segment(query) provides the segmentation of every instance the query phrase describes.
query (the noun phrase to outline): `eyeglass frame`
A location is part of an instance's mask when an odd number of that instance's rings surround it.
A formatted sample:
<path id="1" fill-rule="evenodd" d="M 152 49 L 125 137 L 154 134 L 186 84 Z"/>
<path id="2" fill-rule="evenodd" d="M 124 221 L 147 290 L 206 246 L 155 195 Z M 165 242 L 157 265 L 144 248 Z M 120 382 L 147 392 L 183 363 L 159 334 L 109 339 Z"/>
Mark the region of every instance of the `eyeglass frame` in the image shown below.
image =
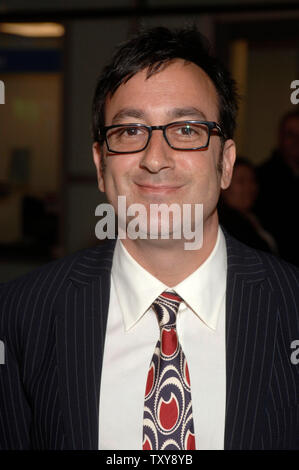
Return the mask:
<path id="1" fill-rule="evenodd" d="M 153 130 L 159 130 L 163 131 L 163 136 L 165 140 L 170 147 L 175 150 L 184 151 L 206 149 L 208 148 L 210 140 L 211 132 L 213 129 L 217 129 L 220 135 L 226 140 L 226 137 L 220 126 L 216 121 L 211 121 L 185 120 L 187 121 L 175 121 L 164 125 L 156 126 L 150 126 L 145 124 L 139 123 L 134 123 L 118 124 L 107 126 L 103 126 L 99 132 L 100 137 L 106 142 L 107 148 L 109 152 L 116 154 L 129 154 L 138 153 L 146 149 L 151 139 Z M 175 147 L 171 145 L 167 138 L 166 133 L 166 129 L 172 125 L 177 124 L 184 124 L 182 123 L 191 124 L 203 124 L 207 126 L 208 130 L 208 135 L 207 144 L 203 146 L 198 147 L 186 148 L 181 148 Z M 145 127 L 148 131 L 148 138 L 146 143 L 142 149 L 131 151 L 117 151 L 111 150 L 108 143 L 107 134 L 108 130 L 115 128 L 122 127 L 130 127 L 128 126 L 141 127 Z"/>

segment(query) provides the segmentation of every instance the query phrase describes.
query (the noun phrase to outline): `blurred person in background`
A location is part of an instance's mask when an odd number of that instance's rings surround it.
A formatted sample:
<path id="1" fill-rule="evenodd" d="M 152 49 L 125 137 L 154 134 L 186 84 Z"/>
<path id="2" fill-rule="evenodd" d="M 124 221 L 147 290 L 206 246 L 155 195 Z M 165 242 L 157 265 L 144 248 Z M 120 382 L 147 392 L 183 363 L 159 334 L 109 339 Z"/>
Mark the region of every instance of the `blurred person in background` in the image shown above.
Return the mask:
<path id="1" fill-rule="evenodd" d="M 252 163 L 244 158 L 238 157 L 235 163 L 231 184 L 227 189 L 222 191 L 218 207 L 220 223 L 236 238 L 254 248 L 259 249 L 277 254 L 278 252 L 276 243 L 273 237 L 269 232 L 265 230 L 255 212 L 255 204 L 259 191 L 259 187 L 256 175 L 256 171 Z"/>
<path id="2" fill-rule="evenodd" d="M 260 166 L 258 173 L 260 188 L 259 196 L 257 202 L 257 213 L 264 227 L 272 233 L 277 242 L 280 256 L 286 260 L 294 264 L 299 265 L 299 252 L 298 248 L 299 230 L 297 221 L 298 213 L 298 207 L 299 159 L 299 110 L 297 105 L 295 110 L 290 112 L 283 116 L 280 122 L 278 136 L 278 147 L 274 150 L 270 159 Z"/>

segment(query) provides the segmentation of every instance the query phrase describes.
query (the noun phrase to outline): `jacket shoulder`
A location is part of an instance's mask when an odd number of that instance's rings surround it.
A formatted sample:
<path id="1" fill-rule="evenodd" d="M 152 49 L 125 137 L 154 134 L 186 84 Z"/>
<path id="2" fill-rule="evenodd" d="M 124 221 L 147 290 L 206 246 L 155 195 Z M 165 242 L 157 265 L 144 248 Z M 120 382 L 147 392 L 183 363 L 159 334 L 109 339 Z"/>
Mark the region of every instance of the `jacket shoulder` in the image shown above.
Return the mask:
<path id="1" fill-rule="evenodd" d="M 228 265 L 232 265 L 242 267 L 244 268 L 244 272 L 249 271 L 254 267 L 262 271 L 265 277 L 269 279 L 275 288 L 279 289 L 287 284 L 294 288 L 298 290 L 299 280 L 299 268 L 296 266 L 285 261 L 280 257 L 258 249 L 252 248 L 237 240 L 225 231 L 225 234 L 227 247 Z"/>
<path id="2" fill-rule="evenodd" d="M 57 260 L 52 261 L 14 279 L 0 284 L 0 300 L 2 295 L 6 295 L 8 291 L 17 289 L 23 286 L 27 286 L 40 285 L 40 283 L 44 282 L 48 283 L 57 279 L 61 283 L 65 279 L 72 276 L 73 272 L 80 272 L 80 267 L 84 272 L 84 267 L 88 270 L 96 266 L 100 269 L 106 266 L 109 268 L 111 264 L 115 241 L 113 239 L 106 242 L 90 248 L 86 248 Z"/>
<path id="3" fill-rule="evenodd" d="M 291 316 L 297 324 L 297 330 L 299 330 L 299 268 L 291 264 L 276 256 L 257 249 L 252 248 L 240 242 L 225 232 L 227 248 L 228 270 L 231 276 L 240 275 L 248 282 L 262 282 L 262 286 L 263 290 L 270 291 L 275 303 L 281 314 Z"/>
<path id="4" fill-rule="evenodd" d="M 111 268 L 115 240 L 110 240 L 92 248 L 84 249 L 72 254 L 46 264 L 24 275 L 0 285 L 0 337 L 4 337 L 17 338 L 19 332 L 31 332 L 33 322 L 37 323 L 42 320 L 50 325 L 56 314 L 55 307 L 55 302 L 61 295 L 65 296 L 70 284 L 85 283 L 91 278 L 101 273 L 103 269 L 107 271 Z"/>

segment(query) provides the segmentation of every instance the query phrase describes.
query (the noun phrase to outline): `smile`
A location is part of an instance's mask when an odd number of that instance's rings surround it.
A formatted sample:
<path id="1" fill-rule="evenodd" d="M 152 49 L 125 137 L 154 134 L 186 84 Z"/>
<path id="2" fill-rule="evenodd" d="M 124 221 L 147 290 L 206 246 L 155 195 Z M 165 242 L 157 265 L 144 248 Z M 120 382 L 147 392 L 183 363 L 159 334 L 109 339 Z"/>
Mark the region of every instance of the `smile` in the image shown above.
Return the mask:
<path id="1" fill-rule="evenodd" d="M 174 192 L 181 188 L 182 186 L 159 185 L 158 185 L 141 184 L 135 183 L 142 192 L 153 193 L 165 193 Z"/>

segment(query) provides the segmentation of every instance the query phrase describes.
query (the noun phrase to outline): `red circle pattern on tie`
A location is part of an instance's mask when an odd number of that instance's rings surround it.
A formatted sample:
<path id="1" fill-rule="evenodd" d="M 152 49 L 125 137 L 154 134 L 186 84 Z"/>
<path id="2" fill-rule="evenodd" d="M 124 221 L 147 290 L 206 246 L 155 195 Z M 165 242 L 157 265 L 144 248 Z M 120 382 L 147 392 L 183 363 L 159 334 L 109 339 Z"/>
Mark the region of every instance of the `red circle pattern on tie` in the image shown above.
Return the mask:
<path id="1" fill-rule="evenodd" d="M 143 427 L 143 450 L 195 450 L 195 437 L 192 410 L 190 380 L 188 366 L 176 333 L 176 318 L 181 298 L 175 294 L 165 292 L 156 299 L 152 306 L 157 315 L 160 327 L 160 339 L 157 343 L 148 374 L 146 386 Z"/>

